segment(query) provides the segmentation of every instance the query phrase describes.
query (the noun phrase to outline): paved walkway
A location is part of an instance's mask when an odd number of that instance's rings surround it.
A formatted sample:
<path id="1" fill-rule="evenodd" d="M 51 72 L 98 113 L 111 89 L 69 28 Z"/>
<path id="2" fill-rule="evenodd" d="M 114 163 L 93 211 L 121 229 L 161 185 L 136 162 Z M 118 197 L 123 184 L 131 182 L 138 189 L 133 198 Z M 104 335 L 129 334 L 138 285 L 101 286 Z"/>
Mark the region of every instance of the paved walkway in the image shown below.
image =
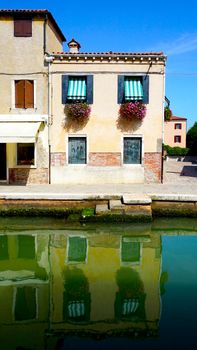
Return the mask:
<path id="1" fill-rule="evenodd" d="M 0 185 L 0 198 L 24 198 L 47 199 L 76 199 L 99 198 L 104 198 L 117 196 L 121 196 L 125 194 L 133 194 L 137 196 L 147 195 L 154 199 L 173 200 L 189 200 L 189 199 L 197 201 L 197 164 L 187 163 L 181 162 L 170 161 L 166 162 L 164 167 L 165 171 L 164 180 L 164 184 L 121 184 L 117 185 L 113 184 L 97 185 L 34 185 L 21 186 Z"/>

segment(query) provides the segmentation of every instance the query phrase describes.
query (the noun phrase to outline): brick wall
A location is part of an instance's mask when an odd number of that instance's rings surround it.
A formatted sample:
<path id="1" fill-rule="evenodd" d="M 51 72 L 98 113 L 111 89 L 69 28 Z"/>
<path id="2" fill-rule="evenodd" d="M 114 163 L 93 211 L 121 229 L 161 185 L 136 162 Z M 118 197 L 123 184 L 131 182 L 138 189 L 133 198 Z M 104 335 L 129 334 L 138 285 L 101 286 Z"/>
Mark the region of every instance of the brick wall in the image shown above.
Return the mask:
<path id="1" fill-rule="evenodd" d="M 48 174 L 48 169 L 44 168 L 31 169 L 25 168 L 10 168 L 9 171 L 9 183 L 12 184 L 19 184 L 23 185 L 28 184 L 48 184 L 48 178 L 49 172 Z"/>
<path id="2" fill-rule="evenodd" d="M 88 164 L 92 166 L 120 166 L 121 164 L 121 153 L 109 152 L 90 152 L 89 155 L 89 162 Z"/>
<path id="3" fill-rule="evenodd" d="M 153 182 L 157 183 L 161 182 L 161 153 L 148 153 L 148 152 L 144 154 L 144 162 L 145 178 L 145 182 L 148 183 L 153 183 Z"/>
<path id="4" fill-rule="evenodd" d="M 64 166 L 66 163 L 66 153 L 64 152 L 53 152 L 55 153 L 51 153 L 51 166 Z"/>

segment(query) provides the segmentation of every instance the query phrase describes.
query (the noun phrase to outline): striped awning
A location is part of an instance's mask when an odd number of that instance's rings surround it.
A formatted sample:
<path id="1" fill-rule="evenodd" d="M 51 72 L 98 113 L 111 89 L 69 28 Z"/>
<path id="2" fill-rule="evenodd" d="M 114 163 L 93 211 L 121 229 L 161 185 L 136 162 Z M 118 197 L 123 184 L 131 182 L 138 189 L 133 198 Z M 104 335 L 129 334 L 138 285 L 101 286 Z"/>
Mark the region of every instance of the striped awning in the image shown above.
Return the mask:
<path id="1" fill-rule="evenodd" d="M 80 100 L 84 101 L 86 98 L 86 77 L 70 77 L 69 79 L 68 88 L 67 99 L 70 100 Z"/>
<path id="2" fill-rule="evenodd" d="M 125 101 L 138 100 L 142 100 L 143 98 L 143 90 L 142 81 L 140 77 L 125 77 L 124 83 Z"/>
<path id="3" fill-rule="evenodd" d="M 125 315 L 129 315 L 135 313 L 139 306 L 139 300 L 137 299 L 125 299 L 122 306 L 122 315 L 127 316 Z"/>
<path id="4" fill-rule="evenodd" d="M 70 301 L 68 304 L 68 314 L 70 318 L 72 318 L 81 317 L 85 315 L 85 306 L 84 301 Z"/>

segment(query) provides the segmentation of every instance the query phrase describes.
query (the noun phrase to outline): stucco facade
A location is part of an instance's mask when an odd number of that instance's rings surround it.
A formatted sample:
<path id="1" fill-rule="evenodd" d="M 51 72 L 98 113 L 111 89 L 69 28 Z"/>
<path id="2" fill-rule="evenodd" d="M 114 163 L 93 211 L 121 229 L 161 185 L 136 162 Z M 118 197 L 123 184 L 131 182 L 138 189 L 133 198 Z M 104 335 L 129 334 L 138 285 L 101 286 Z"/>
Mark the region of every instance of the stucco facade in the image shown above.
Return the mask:
<path id="1" fill-rule="evenodd" d="M 187 123 L 187 119 L 185 118 L 178 117 L 174 116 L 173 115 L 169 121 L 165 121 L 164 126 L 164 143 L 172 147 L 181 147 L 185 148 L 186 147 L 186 143 Z"/>
<path id="2" fill-rule="evenodd" d="M 161 54 L 117 54 L 109 53 L 103 54 L 64 53 L 53 55 L 54 59 L 51 68 L 51 76 L 53 93 L 51 107 L 51 111 L 53 123 L 50 128 L 51 142 L 51 183 L 67 183 L 71 184 L 80 183 L 128 183 L 161 182 L 161 162 L 163 123 L 164 84 L 165 56 Z M 63 88 L 62 83 L 63 76 L 75 76 L 79 77 L 92 75 L 93 85 L 93 100 L 91 104 L 91 113 L 88 121 L 84 124 L 69 122 L 65 115 L 65 105 L 62 101 Z M 144 120 L 127 122 L 120 119 L 118 114 L 120 106 L 118 99 L 118 76 L 127 76 L 142 77 L 148 80 L 148 100 L 146 104 L 147 111 Z M 70 137 L 84 137 L 86 141 L 86 164 L 68 164 L 68 141 Z M 124 137 L 135 137 L 141 139 L 141 159 L 140 164 L 124 164 L 123 155 Z"/>
<path id="3" fill-rule="evenodd" d="M 0 131 L 0 143 L 1 159 L 3 159 L 2 170 L 0 174 L 0 181 L 11 183 L 48 183 L 48 167 L 49 161 L 48 138 L 48 68 L 44 61 L 45 52 L 53 50 L 60 50 L 62 47 L 63 36 L 54 23 L 54 19 L 48 11 L 14 10 L 0 10 L 0 41 L 2 49 L 0 53 L 0 84 L 2 92 L 0 96 Z M 33 86 L 32 91 L 32 104 L 28 106 L 24 106 L 20 107 L 16 104 L 17 82 L 28 82 Z M 16 22 L 21 23 L 21 19 L 24 22 L 29 20 L 31 33 L 25 34 L 16 33 Z M 25 151 L 33 154 L 34 160 L 29 162 L 30 164 L 20 159 L 19 152 L 19 147 L 23 147 Z M 20 100 L 21 98 L 21 90 L 19 96 Z"/>

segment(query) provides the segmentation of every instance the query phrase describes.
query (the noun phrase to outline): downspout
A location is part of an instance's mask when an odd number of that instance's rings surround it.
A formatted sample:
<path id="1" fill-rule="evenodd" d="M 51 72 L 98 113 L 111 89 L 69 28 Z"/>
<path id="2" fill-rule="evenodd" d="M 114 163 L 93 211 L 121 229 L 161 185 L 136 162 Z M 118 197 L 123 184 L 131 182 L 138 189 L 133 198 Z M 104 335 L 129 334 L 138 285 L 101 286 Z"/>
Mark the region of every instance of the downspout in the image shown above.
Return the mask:
<path id="1" fill-rule="evenodd" d="M 46 13 L 44 21 L 43 37 L 43 50 L 45 56 L 46 50 L 46 28 L 48 19 L 48 15 Z"/>
<path id="2" fill-rule="evenodd" d="M 51 65 L 54 59 L 54 57 L 52 56 L 47 56 L 46 55 L 45 60 L 48 64 L 48 138 L 49 156 L 48 162 L 49 170 L 49 184 L 51 184 L 51 131 L 52 117 L 51 112 L 52 114 L 51 102 L 52 104 L 52 82 L 51 69 Z"/>
<path id="3" fill-rule="evenodd" d="M 165 100 L 165 63 L 164 65 L 163 82 L 163 101 L 162 106 L 163 110 L 162 115 L 162 146 L 161 163 L 161 183 L 163 183 L 164 173 L 164 116 Z"/>

